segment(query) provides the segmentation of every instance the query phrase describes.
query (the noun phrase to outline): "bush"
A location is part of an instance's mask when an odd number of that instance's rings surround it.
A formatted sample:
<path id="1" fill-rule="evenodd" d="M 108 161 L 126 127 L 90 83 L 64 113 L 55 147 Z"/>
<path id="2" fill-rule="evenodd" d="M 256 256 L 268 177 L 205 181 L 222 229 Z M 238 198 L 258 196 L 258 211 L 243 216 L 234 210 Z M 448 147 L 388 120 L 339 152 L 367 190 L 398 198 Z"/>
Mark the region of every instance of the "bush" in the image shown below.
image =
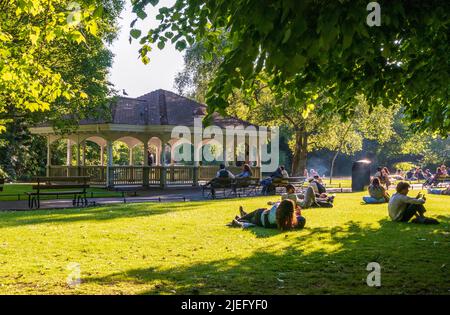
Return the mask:
<path id="1" fill-rule="evenodd" d="M 4 180 L 8 179 L 9 176 L 8 175 L 1 167 L 0 169 L 0 179 L 6 179 Z"/>
<path id="2" fill-rule="evenodd" d="M 400 162 L 393 165 L 396 170 L 399 169 L 403 171 L 408 171 L 412 169 L 417 167 L 416 165 L 410 162 Z"/>

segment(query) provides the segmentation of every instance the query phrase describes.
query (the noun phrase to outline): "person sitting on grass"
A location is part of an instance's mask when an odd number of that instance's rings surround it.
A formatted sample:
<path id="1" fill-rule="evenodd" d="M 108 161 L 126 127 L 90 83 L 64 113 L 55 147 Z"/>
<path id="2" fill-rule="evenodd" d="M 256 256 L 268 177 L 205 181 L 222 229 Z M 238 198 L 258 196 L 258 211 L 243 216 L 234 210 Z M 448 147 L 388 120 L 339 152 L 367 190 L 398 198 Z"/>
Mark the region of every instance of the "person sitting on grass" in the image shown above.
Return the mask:
<path id="1" fill-rule="evenodd" d="M 286 185 L 286 194 L 281 196 L 282 200 L 288 199 L 293 201 L 295 204 L 304 209 L 316 207 L 332 207 L 335 196 L 320 197 L 316 197 L 316 196 L 311 186 L 307 188 L 304 194 L 296 194 L 295 187 L 291 184 Z M 267 204 L 274 204 L 274 202 L 270 202 Z"/>
<path id="2" fill-rule="evenodd" d="M 310 179 L 309 180 L 309 188 L 310 186 L 313 190 L 317 198 L 325 198 L 327 197 L 326 190 L 325 186 L 324 186 L 322 181 L 318 175 L 317 175 Z"/>
<path id="3" fill-rule="evenodd" d="M 409 191 L 410 186 L 409 183 L 403 182 L 397 183 L 396 192 L 391 198 L 388 205 L 388 209 L 389 215 L 392 221 L 399 222 L 407 222 L 414 217 L 415 217 L 411 222 L 415 223 L 426 224 L 438 224 L 439 222 L 434 219 L 425 217 L 424 214 L 426 211 L 424 204 L 426 200 L 425 196 L 420 193 L 414 198 L 407 196 Z"/>
<path id="4" fill-rule="evenodd" d="M 378 177 L 374 177 L 372 180 L 371 184 L 369 185 L 368 190 L 370 196 L 364 196 L 363 199 L 364 202 L 369 204 L 376 203 L 382 203 L 389 202 L 390 197 L 386 190 L 380 183 L 380 181 Z"/>
<path id="5" fill-rule="evenodd" d="M 415 169 L 413 169 L 409 170 L 406 174 L 406 175 L 405 179 L 409 181 L 415 181 L 418 179 L 414 176 L 415 172 Z"/>
<path id="6" fill-rule="evenodd" d="M 287 199 L 274 205 L 269 209 L 261 208 L 249 213 L 244 212 L 242 205 L 240 208 L 240 216 L 236 216 L 231 223 L 226 225 L 230 227 L 236 227 L 247 228 L 257 226 L 267 228 L 277 228 L 283 231 L 303 228 L 306 222 L 305 218 L 301 214 L 301 213 L 296 207 L 292 200 Z"/>

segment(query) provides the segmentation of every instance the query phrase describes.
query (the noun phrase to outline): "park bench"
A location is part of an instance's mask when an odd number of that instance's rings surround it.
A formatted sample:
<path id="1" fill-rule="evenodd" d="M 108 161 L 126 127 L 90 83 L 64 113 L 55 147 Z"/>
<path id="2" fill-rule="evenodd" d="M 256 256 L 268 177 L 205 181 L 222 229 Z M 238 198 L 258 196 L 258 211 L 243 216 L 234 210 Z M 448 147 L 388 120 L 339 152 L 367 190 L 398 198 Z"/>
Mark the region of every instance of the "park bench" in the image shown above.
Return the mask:
<path id="1" fill-rule="evenodd" d="M 83 176 L 77 177 L 37 177 L 36 180 L 37 184 L 32 186 L 33 191 L 25 193 L 28 195 L 28 205 L 30 209 L 36 208 L 40 209 L 40 200 L 41 196 L 51 196 L 70 195 L 74 196 L 72 202 L 73 206 L 87 206 L 88 203 L 86 194 L 89 187 L 88 182 L 90 178 Z M 52 190 L 54 191 L 47 191 Z"/>
<path id="2" fill-rule="evenodd" d="M 211 180 L 206 184 L 202 186 L 202 194 L 204 198 L 206 190 L 209 190 L 207 197 L 211 196 L 214 200 L 216 197 L 216 193 L 219 189 L 223 191 L 223 195 L 226 199 L 227 195 L 227 190 L 232 192 L 233 191 L 233 187 L 234 179 L 232 178 L 214 178 Z"/>
<path id="3" fill-rule="evenodd" d="M 209 190 L 207 197 L 211 196 L 211 197 L 216 199 L 217 191 L 223 191 L 223 197 L 226 198 L 232 196 L 243 196 L 256 195 L 259 184 L 259 178 L 250 178 L 215 178 L 211 180 L 206 184 L 202 186 L 202 194 L 204 198 L 207 190 Z"/>
<path id="4" fill-rule="evenodd" d="M 3 186 L 4 186 L 5 179 L 0 179 L 0 192 L 4 191 L 3 190 Z"/>
<path id="5" fill-rule="evenodd" d="M 233 193 L 237 196 L 241 197 L 242 195 L 246 196 L 255 195 L 257 194 L 257 191 L 260 185 L 260 179 L 258 178 L 253 178 L 248 177 L 244 178 L 235 178 L 233 184 L 232 182 Z"/>

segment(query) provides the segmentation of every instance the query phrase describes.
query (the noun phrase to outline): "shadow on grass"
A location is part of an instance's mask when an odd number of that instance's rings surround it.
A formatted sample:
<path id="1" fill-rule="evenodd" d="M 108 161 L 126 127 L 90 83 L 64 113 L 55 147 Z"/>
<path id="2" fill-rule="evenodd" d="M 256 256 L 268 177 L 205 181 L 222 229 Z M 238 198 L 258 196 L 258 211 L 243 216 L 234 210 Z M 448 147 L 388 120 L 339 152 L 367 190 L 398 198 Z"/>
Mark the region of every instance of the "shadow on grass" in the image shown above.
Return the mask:
<path id="1" fill-rule="evenodd" d="M 250 256 L 199 262 L 175 267 L 159 268 L 153 265 L 146 268 L 128 270 L 122 273 L 115 273 L 102 277 L 90 277 L 83 279 L 84 282 L 101 286 L 114 286 L 143 285 L 142 294 L 302 294 L 448 294 L 450 276 L 448 263 L 450 258 L 449 246 L 449 217 L 440 217 L 442 224 L 435 226 L 428 226 L 403 223 L 396 223 L 386 220 L 379 221 L 379 227 L 367 226 L 351 221 L 341 227 L 327 228 L 305 228 L 302 233 L 294 232 L 286 233 L 285 246 L 278 250 L 267 248 L 259 248 Z M 368 262 L 378 262 L 382 269 L 382 288 L 367 287 L 366 278 L 369 273 L 366 269 Z"/>
<path id="2" fill-rule="evenodd" d="M 162 215 L 166 213 L 171 212 L 198 210 L 198 207 L 209 204 L 205 202 L 186 203 L 182 202 L 171 202 L 169 203 L 115 204 L 111 205 L 72 209 L 45 210 L 33 211 L 1 212 L 0 216 L 0 228 L 17 226 L 56 223 L 69 223 L 85 221 L 101 221 L 112 220 L 120 218 L 124 218 L 143 217 L 155 215 Z"/>

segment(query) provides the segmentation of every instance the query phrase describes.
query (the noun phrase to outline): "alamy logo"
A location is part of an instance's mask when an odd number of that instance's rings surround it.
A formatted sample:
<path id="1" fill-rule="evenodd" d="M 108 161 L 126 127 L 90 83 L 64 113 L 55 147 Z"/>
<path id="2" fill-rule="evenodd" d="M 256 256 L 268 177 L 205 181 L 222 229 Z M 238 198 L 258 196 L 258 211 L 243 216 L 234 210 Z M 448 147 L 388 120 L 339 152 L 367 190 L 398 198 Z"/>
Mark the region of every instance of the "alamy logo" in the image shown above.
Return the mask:
<path id="1" fill-rule="evenodd" d="M 378 2 L 371 2 L 366 6 L 367 11 L 371 11 L 367 16 L 366 21 L 367 25 L 371 27 L 376 26 L 381 26 L 381 8 Z"/>
<path id="2" fill-rule="evenodd" d="M 272 172 L 278 167 L 279 161 L 279 127 L 272 128 L 260 127 L 257 130 L 255 126 L 226 126 L 224 135 L 224 129 L 214 125 L 203 128 L 202 118 L 195 118 L 193 132 L 186 126 L 177 126 L 172 129 L 171 138 L 177 140 L 173 147 L 176 149 L 174 153 L 174 161 L 177 162 L 185 161 L 198 163 L 204 161 L 210 162 L 215 161 L 222 162 L 235 161 L 250 163 L 255 162 L 260 165 L 262 172 Z"/>
<path id="3" fill-rule="evenodd" d="M 67 6 L 66 8 L 69 12 L 66 19 L 68 25 L 72 26 L 76 26 L 80 24 L 82 20 L 82 12 L 80 4 L 77 2 L 70 2 Z"/>
<path id="4" fill-rule="evenodd" d="M 69 273 L 66 279 L 66 283 L 67 283 L 69 287 L 73 288 L 79 286 L 81 283 L 81 271 L 80 264 L 78 263 L 72 262 L 68 264 L 66 269 Z"/>
<path id="5" fill-rule="evenodd" d="M 380 287 L 381 285 L 381 267 L 379 263 L 375 262 L 371 262 L 367 265 L 366 269 L 367 271 L 371 271 L 367 276 L 366 282 L 369 287 Z"/>

